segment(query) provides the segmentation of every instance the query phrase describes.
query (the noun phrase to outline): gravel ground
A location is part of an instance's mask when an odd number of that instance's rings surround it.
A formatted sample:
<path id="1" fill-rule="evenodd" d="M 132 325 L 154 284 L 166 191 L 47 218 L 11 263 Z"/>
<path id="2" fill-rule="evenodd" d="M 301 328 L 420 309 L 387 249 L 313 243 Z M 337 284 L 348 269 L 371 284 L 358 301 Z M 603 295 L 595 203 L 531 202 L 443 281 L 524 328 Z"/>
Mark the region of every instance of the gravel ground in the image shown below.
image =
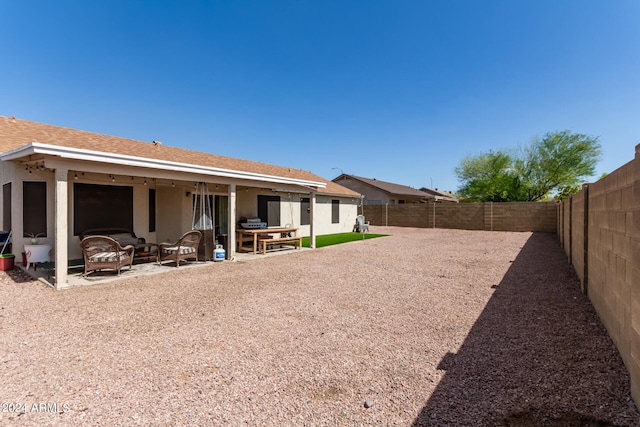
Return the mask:
<path id="1" fill-rule="evenodd" d="M 554 235 L 544 234 L 372 227 L 373 232 L 389 233 L 393 236 L 324 248 L 238 262 L 211 263 L 204 266 L 56 292 L 40 282 L 24 280 L 19 272 L 0 273 L 0 319 L 2 378 L 0 389 L 1 425 L 264 425 L 351 426 L 355 425 L 574 426 L 640 426 L 640 414 L 630 398 L 628 372 L 585 296 Z"/>

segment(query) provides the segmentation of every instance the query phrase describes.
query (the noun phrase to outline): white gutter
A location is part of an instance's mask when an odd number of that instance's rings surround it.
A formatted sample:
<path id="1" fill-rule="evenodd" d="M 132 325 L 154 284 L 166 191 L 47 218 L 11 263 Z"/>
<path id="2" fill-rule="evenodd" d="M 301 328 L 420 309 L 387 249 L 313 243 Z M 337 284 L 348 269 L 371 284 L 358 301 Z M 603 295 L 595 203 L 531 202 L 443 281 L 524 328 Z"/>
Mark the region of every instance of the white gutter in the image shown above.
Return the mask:
<path id="1" fill-rule="evenodd" d="M 67 159 L 89 161 L 137 167 L 149 168 L 181 172 L 250 180 L 317 187 L 322 188 L 327 187 L 325 183 L 242 171 L 196 165 L 185 163 L 152 159 L 141 157 L 66 147 L 35 142 L 26 145 L 0 155 L 2 161 L 16 160 L 26 156 L 37 154 L 56 156 Z"/>

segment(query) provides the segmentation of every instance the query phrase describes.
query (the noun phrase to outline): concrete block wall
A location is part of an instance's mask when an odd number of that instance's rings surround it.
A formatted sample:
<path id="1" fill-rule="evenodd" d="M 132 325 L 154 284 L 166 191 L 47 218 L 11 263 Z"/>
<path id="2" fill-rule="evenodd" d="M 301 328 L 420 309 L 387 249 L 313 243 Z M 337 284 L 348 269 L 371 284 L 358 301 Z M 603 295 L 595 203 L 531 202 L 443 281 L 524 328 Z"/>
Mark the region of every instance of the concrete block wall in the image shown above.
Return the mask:
<path id="1" fill-rule="evenodd" d="M 491 229 L 495 231 L 537 231 L 556 232 L 557 226 L 557 204 L 554 202 L 543 203 L 537 202 L 521 202 L 517 203 L 485 203 L 485 209 L 491 208 L 493 221 Z M 485 219 L 485 228 L 487 223 L 487 219 Z"/>
<path id="2" fill-rule="evenodd" d="M 438 204 L 430 204 L 430 211 L 435 214 L 435 226 L 432 218 L 431 227 L 435 228 L 460 229 L 475 230 L 482 230 L 487 229 L 485 225 L 487 222 L 484 203 L 463 204 L 453 203 L 440 203 Z"/>
<path id="3" fill-rule="evenodd" d="M 385 222 L 385 205 L 365 205 L 361 208 L 366 220 L 372 224 L 380 225 L 382 226 L 386 225 Z"/>
<path id="4" fill-rule="evenodd" d="M 586 286 L 585 278 L 587 274 L 585 262 L 585 251 L 587 250 L 585 236 L 585 224 L 586 201 L 589 199 L 586 197 L 589 187 L 585 184 L 582 191 L 570 197 L 569 202 L 571 205 L 570 209 L 571 215 L 570 217 L 572 234 L 571 245 L 571 256 L 570 260 L 580 280 L 583 292 Z"/>
<path id="5" fill-rule="evenodd" d="M 496 231 L 529 231 L 556 232 L 558 223 L 557 215 L 558 211 L 556 202 L 533 202 L 529 203 L 442 203 L 391 205 L 364 205 L 364 214 L 366 218 L 372 225 L 426 228 L 441 228 Z"/>
<path id="6" fill-rule="evenodd" d="M 583 292 L 587 294 L 618 350 L 630 374 L 632 395 L 636 403 L 640 406 L 640 145 L 637 145 L 633 160 L 595 183 L 584 186 L 581 192 L 564 201 L 560 207 L 559 238 L 581 281 Z"/>
<path id="7" fill-rule="evenodd" d="M 387 205 L 385 214 L 389 225 L 401 223 L 406 224 L 407 227 L 416 227 L 421 228 L 428 227 L 429 221 L 427 205 L 423 204 L 404 204 L 402 205 Z"/>
<path id="8" fill-rule="evenodd" d="M 571 204 L 565 201 L 559 207 L 560 212 L 558 216 L 559 218 L 559 223 L 558 227 L 560 239 L 564 250 L 568 257 L 568 259 L 571 259 L 571 220 L 570 222 L 571 214 Z"/>

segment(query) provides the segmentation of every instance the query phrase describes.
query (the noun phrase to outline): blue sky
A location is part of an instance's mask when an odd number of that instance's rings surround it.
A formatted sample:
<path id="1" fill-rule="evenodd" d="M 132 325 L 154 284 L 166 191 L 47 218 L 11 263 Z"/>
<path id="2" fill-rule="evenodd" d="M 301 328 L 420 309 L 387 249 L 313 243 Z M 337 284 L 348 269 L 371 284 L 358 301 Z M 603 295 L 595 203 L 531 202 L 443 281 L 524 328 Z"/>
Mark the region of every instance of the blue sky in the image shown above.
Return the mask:
<path id="1" fill-rule="evenodd" d="M 0 115 L 148 141 L 157 140 L 169 145 L 303 169 L 331 179 L 343 172 L 417 187 L 425 186 L 454 191 L 459 185 L 453 169 L 465 155 L 519 146 L 547 132 L 565 130 L 599 137 L 604 151 L 597 175 L 614 170 L 631 160 L 640 138 L 640 1 L 630 0 L 337 1 L 172 1 L 0 0 Z"/>

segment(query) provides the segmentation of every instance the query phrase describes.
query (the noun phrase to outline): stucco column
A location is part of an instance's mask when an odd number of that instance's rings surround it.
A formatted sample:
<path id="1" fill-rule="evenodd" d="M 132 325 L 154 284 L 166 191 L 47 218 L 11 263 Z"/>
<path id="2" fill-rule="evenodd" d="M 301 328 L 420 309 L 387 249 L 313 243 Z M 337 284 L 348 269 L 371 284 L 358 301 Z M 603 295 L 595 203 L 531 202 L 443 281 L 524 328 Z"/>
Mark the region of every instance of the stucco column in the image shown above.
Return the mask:
<path id="1" fill-rule="evenodd" d="M 62 289 L 69 286 L 66 266 L 68 265 L 68 168 L 55 168 L 55 267 L 55 289 Z"/>
<path id="2" fill-rule="evenodd" d="M 232 259 L 235 256 L 236 250 L 236 185 L 236 183 L 229 184 L 228 201 L 228 259 Z"/>
<path id="3" fill-rule="evenodd" d="M 310 248 L 316 248 L 316 242 L 315 225 L 314 227 L 315 219 L 316 191 L 312 191 L 309 198 L 310 202 Z"/>

